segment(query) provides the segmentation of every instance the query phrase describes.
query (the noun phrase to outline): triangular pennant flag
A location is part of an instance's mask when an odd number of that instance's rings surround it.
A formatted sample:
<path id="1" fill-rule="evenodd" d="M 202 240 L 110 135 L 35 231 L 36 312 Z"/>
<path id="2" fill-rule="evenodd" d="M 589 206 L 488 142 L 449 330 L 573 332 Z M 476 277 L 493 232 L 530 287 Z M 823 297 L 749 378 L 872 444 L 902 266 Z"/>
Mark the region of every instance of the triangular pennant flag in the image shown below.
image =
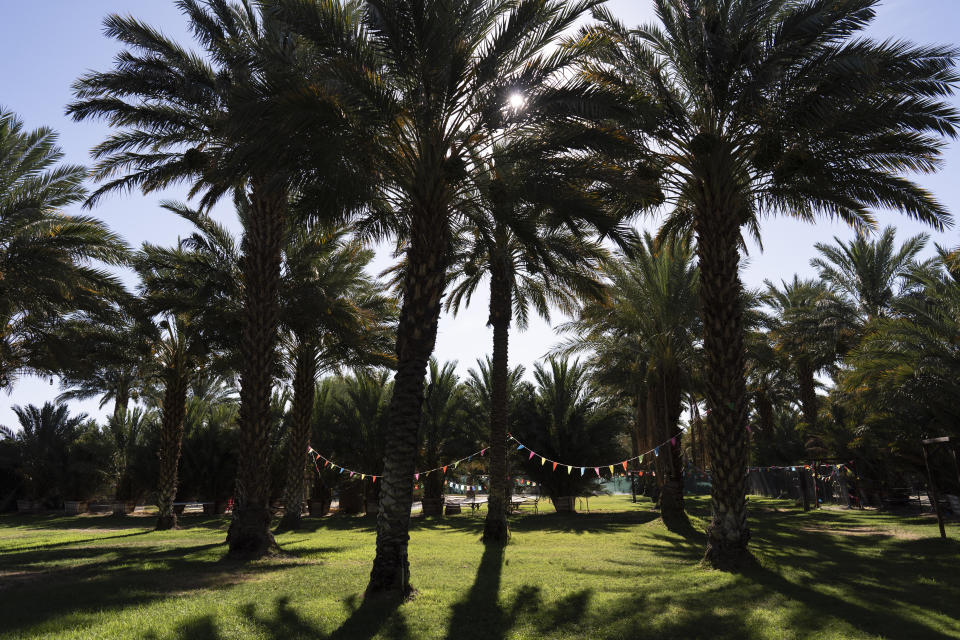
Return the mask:
<path id="1" fill-rule="evenodd" d="M 373 477 L 372 475 L 372 482 L 375 483 L 378 477 L 379 476 L 374 475 Z"/>
<path id="2" fill-rule="evenodd" d="M 609 465 L 609 469 L 612 476 L 614 472 L 614 467 L 613 465 Z"/>
<path id="3" fill-rule="evenodd" d="M 419 475 L 420 475 L 419 473 L 415 473 L 414 476 L 415 476 L 415 480 L 419 480 Z"/>
<path id="4" fill-rule="evenodd" d="M 542 455 L 541 457 L 541 466 L 543 466 L 545 464 L 546 460 Z"/>
<path id="5" fill-rule="evenodd" d="M 568 465 L 567 464 L 568 474 L 569 475 L 572 471 L 572 466 Z"/>
<path id="6" fill-rule="evenodd" d="M 487 449 L 486 448 L 482 450 L 481 449 L 480 455 L 482 456 L 486 454 Z"/>
<path id="7" fill-rule="evenodd" d="M 599 468 L 595 467 L 594 469 L 597 476 L 599 477 L 600 475 Z"/>
<path id="8" fill-rule="evenodd" d="M 353 477 L 355 472 L 353 471 L 350 472 L 350 476 L 351 478 Z"/>
<path id="9" fill-rule="evenodd" d="M 331 464 L 329 460 L 325 460 L 325 462 L 324 467 L 325 467 Z"/>
<path id="10" fill-rule="evenodd" d="M 621 464 L 622 464 L 624 470 L 625 470 L 626 472 L 628 463 L 627 461 L 623 461 Z"/>
<path id="11" fill-rule="evenodd" d="M 517 449 L 518 451 L 523 449 L 525 447 L 522 444 L 517 447 Z"/>
<path id="12" fill-rule="evenodd" d="M 442 469 L 442 470 L 445 475 L 447 468 L 447 466 L 444 466 Z"/>
<path id="13" fill-rule="evenodd" d="M 581 476 L 583 476 L 585 472 L 585 468 L 580 466 Z"/>
<path id="14" fill-rule="evenodd" d="M 530 451 L 530 453 L 528 457 L 528 460 L 532 459 L 534 455 L 534 452 L 532 451 Z"/>
<path id="15" fill-rule="evenodd" d="M 672 437 L 671 440 L 672 447 L 677 445 L 677 441 L 676 437 Z"/>
<path id="16" fill-rule="evenodd" d="M 558 464 L 557 462 L 553 462 L 552 465 L 552 470 L 555 471 Z"/>
<path id="17" fill-rule="evenodd" d="M 659 447 L 656 447 L 654 451 L 656 457 L 657 456 L 658 458 L 659 454 Z"/>
<path id="18" fill-rule="evenodd" d="M 361 474 L 361 480 L 364 480 L 365 478 L 365 474 Z"/>

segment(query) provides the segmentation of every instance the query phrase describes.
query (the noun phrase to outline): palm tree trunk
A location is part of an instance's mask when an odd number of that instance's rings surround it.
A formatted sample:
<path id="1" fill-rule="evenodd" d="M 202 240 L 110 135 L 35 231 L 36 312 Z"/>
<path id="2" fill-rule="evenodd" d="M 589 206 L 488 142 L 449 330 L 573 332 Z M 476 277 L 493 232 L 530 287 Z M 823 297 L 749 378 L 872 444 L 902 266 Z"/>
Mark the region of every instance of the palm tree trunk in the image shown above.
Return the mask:
<path id="1" fill-rule="evenodd" d="M 742 286 L 739 276 L 739 216 L 737 211 L 711 210 L 698 213 L 696 220 L 697 248 L 700 270 L 700 291 L 704 332 L 706 402 L 708 410 L 707 443 L 712 475 L 712 519 L 707 528 L 706 561 L 718 568 L 737 568 L 749 557 L 747 549 L 750 533 L 747 526 L 746 487 L 747 442 L 746 427 L 744 326 L 742 316 Z"/>
<path id="2" fill-rule="evenodd" d="M 491 266 L 490 307 L 488 324 L 493 327 L 493 348 L 491 378 L 490 437 L 490 482 L 487 513 L 483 536 L 483 542 L 502 544 L 507 542 L 510 536 L 507 519 L 508 493 L 506 440 L 509 404 L 508 391 L 509 364 L 508 360 L 509 330 L 512 317 L 512 291 L 509 265 L 504 261 L 494 260 Z"/>
<path id="3" fill-rule="evenodd" d="M 130 390 L 126 381 L 119 382 L 115 391 L 115 396 L 114 411 L 113 415 L 114 419 L 117 423 L 125 417 L 127 412 L 128 407 Z"/>
<path id="4" fill-rule="evenodd" d="M 367 590 L 368 594 L 390 594 L 406 598 L 411 592 L 407 551 L 419 428 L 427 366 L 435 345 L 446 275 L 446 257 L 449 241 L 445 215 L 414 215 L 403 292 L 403 303 L 400 314 L 396 342 L 397 366 L 387 428 L 383 476 L 377 525 L 376 553 Z"/>
<path id="5" fill-rule="evenodd" d="M 166 530 L 176 528 L 177 518 L 173 508 L 173 502 L 176 496 L 178 479 L 178 468 L 183 436 L 187 394 L 187 379 L 178 363 L 169 369 L 166 376 L 162 414 L 161 437 L 161 445 L 159 454 L 158 517 L 155 530 Z"/>
<path id="6" fill-rule="evenodd" d="M 664 405 L 658 412 L 663 421 L 663 426 L 661 442 L 671 439 L 666 446 L 667 451 L 661 450 L 660 458 L 664 461 L 662 472 L 660 509 L 662 521 L 671 532 L 690 529 L 690 522 L 685 512 L 683 488 L 682 432 L 679 427 L 679 421 L 682 410 L 682 399 L 679 383 L 679 373 L 675 371 L 662 375 L 661 380 L 662 389 L 658 395 L 658 401 Z"/>
<path id="7" fill-rule="evenodd" d="M 248 558 L 260 557 L 274 550 L 277 546 L 270 531 L 271 514 L 269 506 L 270 484 L 269 459 L 270 400 L 275 367 L 279 317 L 278 293 L 281 274 L 281 254 L 286 197 L 279 193 L 267 194 L 255 187 L 251 195 L 251 213 L 243 260 L 244 294 L 244 327 L 240 346 L 242 363 L 240 379 L 239 450 L 233 518 L 227 538 L 230 556 Z"/>
<path id="8" fill-rule="evenodd" d="M 300 344 L 297 350 L 293 383 L 292 422 L 286 459 L 286 470 L 287 474 L 284 491 L 284 514 L 278 526 L 278 531 L 299 529 L 302 515 L 302 507 L 306 492 L 305 479 L 306 456 L 311 432 L 311 424 L 315 394 L 315 384 L 317 369 L 315 348 L 309 345 Z"/>

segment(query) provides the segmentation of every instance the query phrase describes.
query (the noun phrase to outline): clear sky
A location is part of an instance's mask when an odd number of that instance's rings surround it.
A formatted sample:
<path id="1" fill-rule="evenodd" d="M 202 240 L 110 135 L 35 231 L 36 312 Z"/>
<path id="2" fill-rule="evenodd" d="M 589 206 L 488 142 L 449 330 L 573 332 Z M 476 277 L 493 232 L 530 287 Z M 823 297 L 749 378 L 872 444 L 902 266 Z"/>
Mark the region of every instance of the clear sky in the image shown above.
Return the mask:
<path id="1" fill-rule="evenodd" d="M 34 2 L 4 2 L 0 31 L 0 105 L 17 113 L 29 128 L 47 125 L 58 131 L 67 162 L 90 164 L 89 149 L 108 135 L 108 127 L 100 122 L 75 123 L 64 116 L 64 106 L 71 100 L 71 83 L 86 70 L 107 70 L 119 46 L 102 35 L 101 22 L 108 13 L 129 13 L 183 41 L 188 39 L 184 23 L 172 0 L 42 0 Z M 829 242 L 835 235 L 846 239 L 853 235 L 840 224 L 824 221 L 814 226 L 772 217 L 763 224 L 763 253 L 753 247 L 743 276 L 748 286 L 760 286 L 764 279 L 790 279 L 794 273 L 813 275 L 809 264 L 816 242 Z M 960 3 L 955 0 L 888 0 L 879 6 L 878 16 L 869 33 L 876 38 L 905 39 L 920 43 L 954 43 L 960 18 Z M 146 241 L 172 245 L 188 226 L 156 206 L 161 199 L 184 197 L 181 189 L 145 197 L 139 194 L 108 196 L 93 212 L 135 247 Z M 436 354 L 442 360 L 458 360 L 463 373 L 490 350 L 491 332 L 486 326 L 487 298 L 478 294 L 472 307 L 455 318 L 446 315 L 441 319 Z M 17 382 L 9 395 L 0 395 L 0 425 L 19 426 L 10 407 L 15 404 L 40 404 L 55 397 L 59 391 L 57 383 L 28 377 Z M 529 367 L 559 340 L 548 323 L 533 320 L 528 331 L 511 336 L 511 364 L 521 363 Z M 920 177 L 920 183 L 935 194 L 953 213 L 960 209 L 960 152 L 955 142 L 948 148 L 944 169 L 937 175 Z M 647 23 L 653 16 L 649 0 L 610 0 L 608 6 L 627 24 Z M 887 212 L 879 212 L 880 224 L 895 224 L 900 238 L 926 230 L 921 225 Z M 960 245 L 960 234 L 956 229 L 932 236 L 934 241 L 951 246 Z M 100 417 L 96 401 L 74 403 L 74 408 Z M 236 227 L 228 207 L 219 207 L 217 216 Z M 389 264 L 388 252 L 381 252 L 375 268 L 381 269 Z M 652 228 L 656 223 L 648 220 L 637 223 Z"/>

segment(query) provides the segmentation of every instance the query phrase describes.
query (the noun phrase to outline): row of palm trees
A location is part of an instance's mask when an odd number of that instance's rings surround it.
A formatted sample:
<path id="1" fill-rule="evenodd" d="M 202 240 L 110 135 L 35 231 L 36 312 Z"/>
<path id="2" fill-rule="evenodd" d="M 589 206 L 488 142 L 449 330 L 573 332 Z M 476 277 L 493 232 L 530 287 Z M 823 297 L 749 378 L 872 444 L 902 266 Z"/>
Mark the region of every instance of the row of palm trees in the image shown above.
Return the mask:
<path id="1" fill-rule="evenodd" d="M 897 210 L 940 229 L 950 224 L 948 211 L 904 174 L 936 170 L 943 137 L 955 137 L 958 114 L 945 100 L 955 88 L 954 49 L 856 38 L 874 16 L 874 0 L 734 0 L 654 0 L 658 24 L 629 29 L 595 1 L 520 0 L 504 4 L 469 0 L 316 2 L 312 0 L 181 0 L 179 4 L 202 51 L 197 55 L 132 17 L 110 16 L 105 31 L 126 46 L 111 70 L 82 76 L 68 111 L 76 119 L 105 118 L 116 132 L 95 148 L 97 188 L 88 204 L 117 189 L 155 190 L 186 181 L 203 210 L 228 193 L 243 203 L 245 229 L 235 280 L 242 284 L 237 306 L 240 449 L 230 553 L 257 556 L 272 548 L 263 451 L 268 445 L 270 400 L 281 332 L 284 248 L 289 229 L 338 224 L 359 241 L 392 238 L 402 256 L 394 386 L 388 417 L 376 553 L 369 592 L 409 592 L 408 531 L 425 380 L 444 297 L 458 260 L 464 259 L 463 301 L 468 300 L 475 274 L 485 270 L 491 281 L 491 323 L 497 330 L 492 374 L 499 399 L 508 373 L 506 318 L 532 305 L 590 291 L 590 258 L 600 237 L 630 249 L 629 217 L 658 207 L 666 215 L 659 239 L 696 254 L 707 427 L 704 432 L 713 475 L 712 514 L 705 557 L 716 566 L 736 566 L 748 555 L 744 488 L 748 412 L 745 295 L 738 270 L 745 232 L 759 238 L 762 215 L 778 213 L 812 221 L 819 215 L 836 216 L 862 231 L 875 226 L 871 207 Z M 665 361 L 649 379 L 655 402 L 644 406 L 651 429 L 664 429 L 678 409 L 668 383 L 685 374 Z M 493 478 L 503 478 L 502 413 L 491 416 Z M 502 483 L 494 488 L 487 539 L 503 541 Z M 592 13 L 594 20 L 566 38 L 577 22 Z"/>

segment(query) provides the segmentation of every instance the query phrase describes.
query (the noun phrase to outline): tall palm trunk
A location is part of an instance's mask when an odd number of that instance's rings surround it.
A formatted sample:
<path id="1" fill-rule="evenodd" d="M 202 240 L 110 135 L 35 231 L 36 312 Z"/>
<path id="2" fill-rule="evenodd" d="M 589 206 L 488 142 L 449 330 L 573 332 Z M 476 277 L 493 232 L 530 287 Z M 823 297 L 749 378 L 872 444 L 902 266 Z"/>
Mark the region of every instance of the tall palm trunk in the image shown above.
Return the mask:
<path id="1" fill-rule="evenodd" d="M 233 518 L 228 536 L 229 554 L 235 557 L 261 557 L 277 547 L 270 531 L 271 513 L 269 507 L 270 480 L 269 463 L 270 398 L 275 367 L 279 317 L 278 293 L 281 276 L 281 252 L 286 198 L 282 193 L 266 193 L 255 187 L 250 198 L 252 207 L 243 260 L 244 294 L 244 326 L 240 347 L 242 360 L 240 382 L 240 438 Z"/>
<path id="2" fill-rule="evenodd" d="M 407 550 L 417 448 L 426 373 L 429 359 L 434 349 L 446 276 L 446 262 L 449 239 L 445 215 L 414 215 L 407 257 L 408 269 L 404 279 L 403 300 L 398 324 L 396 348 L 397 362 L 394 390 L 390 405 L 377 531 L 376 552 L 367 593 L 395 594 L 405 598 L 410 592 Z"/>
<path id="3" fill-rule="evenodd" d="M 284 514 L 278 526 L 278 530 L 298 530 L 301 524 L 302 508 L 306 491 L 305 476 L 313 410 L 315 394 L 315 385 L 317 369 L 316 350 L 312 345 L 299 344 L 295 358 L 293 384 L 292 421 L 286 458 L 286 475 L 284 493 Z"/>
<path id="4" fill-rule="evenodd" d="M 690 527 L 689 520 L 685 512 L 683 490 L 682 433 L 679 427 L 679 419 L 682 412 L 682 400 L 676 371 L 660 373 L 656 385 L 652 385 L 654 402 L 651 412 L 661 427 L 658 431 L 656 444 L 670 440 L 666 445 L 661 446 L 660 454 L 657 459 L 657 479 L 660 492 L 660 504 L 661 518 L 668 529 L 675 531 Z"/>
<path id="5" fill-rule="evenodd" d="M 490 302 L 489 323 L 493 328 L 493 351 L 491 377 L 490 438 L 490 482 L 487 514 L 482 541 L 501 544 L 506 543 L 510 536 L 507 519 L 508 489 L 506 439 L 509 407 L 508 388 L 509 367 L 508 356 L 509 330 L 512 317 L 512 294 L 510 265 L 504 260 L 494 260 L 491 267 Z"/>
<path id="6" fill-rule="evenodd" d="M 742 286 L 739 276 L 739 216 L 736 211 L 722 209 L 700 210 L 696 217 L 697 251 L 700 269 L 700 291 L 704 332 L 706 399 L 708 410 L 707 444 L 712 474 L 712 519 L 707 528 L 706 561 L 718 568 L 736 568 L 748 558 L 747 545 L 751 535 L 747 526 L 746 493 L 746 468 L 747 458 L 744 331 L 742 315 Z"/>
<path id="7" fill-rule="evenodd" d="M 808 442 L 810 437 L 816 437 L 818 433 L 817 428 L 819 404 L 817 399 L 815 378 L 812 368 L 804 363 L 798 368 L 799 390 L 802 414 L 807 425 L 807 431 L 806 435 Z M 808 481 L 805 469 L 802 465 L 799 469 L 799 479 L 802 504 L 804 512 L 810 509 L 810 497 L 808 493 Z M 809 444 L 806 445 L 809 453 Z"/>
<path id="8" fill-rule="evenodd" d="M 176 529 L 177 519 L 172 505 L 177 492 L 178 470 L 183 436 L 187 394 L 187 379 L 179 362 L 174 366 L 169 367 L 165 376 L 165 387 L 162 412 L 161 437 L 161 445 L 159 455 L 158 514 L 156 530 Z"/>
<path id="9" fill-rule="evenodd" d="M 114 419 L 117 423 L 125 417 L 128 409 L 129 399 L 130 394 L 129 383 L 125 380 L 119 381 L 115 390 L 115 396 L 114 411 L 113 415 Z"/>

